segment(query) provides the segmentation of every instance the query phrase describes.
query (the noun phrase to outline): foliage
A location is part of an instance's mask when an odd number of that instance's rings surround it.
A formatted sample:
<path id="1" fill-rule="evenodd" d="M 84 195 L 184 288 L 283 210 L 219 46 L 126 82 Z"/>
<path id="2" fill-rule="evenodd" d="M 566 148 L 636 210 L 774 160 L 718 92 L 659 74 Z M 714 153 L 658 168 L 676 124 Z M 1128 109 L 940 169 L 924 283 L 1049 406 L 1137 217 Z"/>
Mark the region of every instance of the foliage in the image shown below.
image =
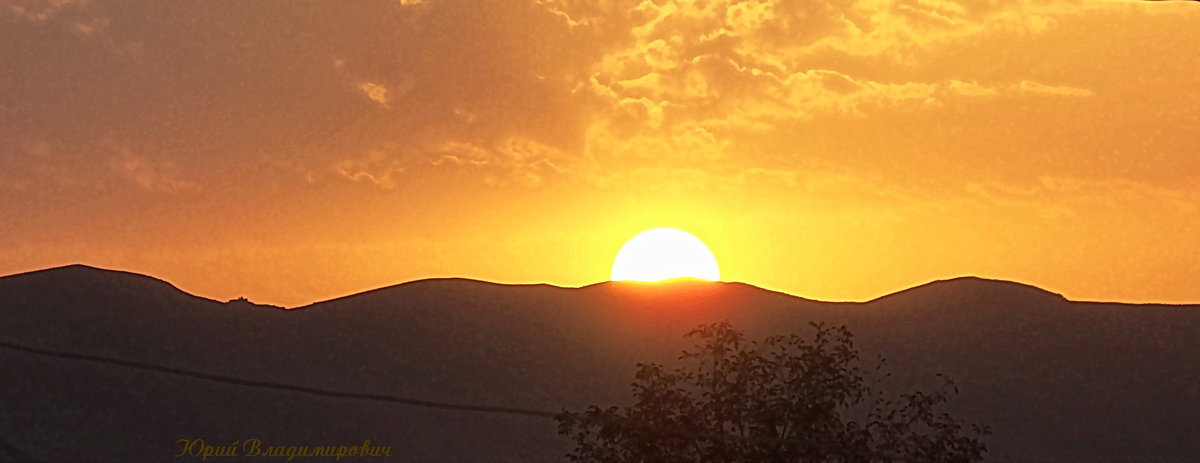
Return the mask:
<path id="1" fill-rule="evenodd" d="M 986 449 L 978 438 L 988 433 L 987 428 L 967 424 L 938 409 L 958 391 L 951 382 L 933 393 L 912 392 L 889 400 L 866 381 L 850 331 L 844 326 L 831 328 L 814 323 L 815 337 L 811 341 L 799 335 L 769 337 L 761 342 L 749 341 L 726 322 L 698 327 L 686 336 L 700 338 L 697 352 L 684 352 L 680 359 L 689 367 L 668 371 L 658 364 L 639 364 L 633 385 L 634 405 L 626 407 L 590 407 L 580 413 L 564 412 L 558 417 L 560 434 L 571 437 L 577 446 L 567 457 L 574 462 L 876 462 L 891 461 L 964 462 L 980 460 Z"/>

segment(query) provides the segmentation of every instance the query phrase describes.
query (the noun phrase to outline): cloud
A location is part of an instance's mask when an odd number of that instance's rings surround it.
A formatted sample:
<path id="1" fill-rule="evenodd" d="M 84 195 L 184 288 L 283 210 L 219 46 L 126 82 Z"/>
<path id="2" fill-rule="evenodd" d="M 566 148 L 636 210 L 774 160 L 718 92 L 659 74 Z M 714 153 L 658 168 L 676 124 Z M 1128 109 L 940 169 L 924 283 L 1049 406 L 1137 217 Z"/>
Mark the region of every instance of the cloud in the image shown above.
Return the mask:
<path id="1" fill-rule="evenodd" d="M 177 172 L 177 168 L 172 163 L 157 163 L 148 158 L 134 155 L 126 151 L 113 160 L 113 165 L 121 177 L 147 191 L 165 193 L 175 193 L 187 190 L 193 190 L 198 188 L 197 184 L 184 178 Z"/>
<path id="2" fill-rule="evenodd" d="M 89 0 L 0 0 L 0 11 L 22 20 L 41 22 L 52 20 L 71 10 L 78 9 L 86 5 Z"/>
<path id="3" fill-rule="evenodd" d="M 365 182 L 383 189 L 396 189 L 402 180 L 402 175 L 406 169 L 402 162 L 394 153 L 381 150 L 371 150 L 361 157 L 341 160 L 333 166 L 334 171 L 347 179 L 357 182 Z"/>
<path id="4" fill-rule="evenodd" d="M 358 87 L 364 94 L 367 98 L 376 102 L 385 107 L 389 107 L 389 96 L 388 89 L 381 85 L 369 82 L 364 82 Z"/>
<path id="5" fill-rule="evenodd" d="M 694 161 L 697 148 L 708 158 L 740 159 L 744 167 L 755 167 L 753 158 L 736 153 L 743 137 L 786 133 L 791 127 L 829 118 L 868 118 L 935 110 L 950 104 L 984 103 L 996 98 L 1013 98 L 1047 88 L 956 75 L 923 78 L 908 70 L 922 64 L 934 64 L 932 51 L 967 37 L 992 34 L 1065 11 L 1069 2 L 999 4 L 981 1 L 831 2 L 790 2 L 747 0 L 687 1 L 643 2 L 631 11 L 605 10 L 606 2 L 554 2 L 554 9 L 581 25 L 626 24 L 625 34 L 588 65 L 589 79 L 579 86 L 607 110 L 595 111 L 584 136 L 584 160 L 634 158 L 630 152 L 653 153 L 643 156 L 683 163 Z M 707 145 L 692 144 L 683 149 L 677 135 L 683 127 L 695 127 L 710 134 Z M 1019 34 L 1035 34 L 1049 26 L 1024 28 Z M 1066 95 L 1069 88 L 1053 88 Z"/>
<path id="6" fill-rule="evenodd" d="M 1159 186 L 1144 182 L 1120 178 L 1095 179 L 1061 176 L 1040 176 L 1035 181 L 1018 183 L 976 182 L 967 184 L 964 189 L 973 198 L 983 201 L 986 205 L 1025 208 L 1036 211 L 1044 217 L 1059 218 L 1103 215 L 1124 216 L 1135 210 L 1139 216 L 1163 215 L 1173 220 L 1182 220 L 1196 216 L 1200 208 L 1200 194 L 1189 190 Z"/>
<path id="7" fill-rule="evenodd" d="M 1024 80 L 1014 87 L 1023 93 L 1072 97 L 1090 97 L 1095 96 L 1095 92 L 1089 89 L 1057 85 L 1050 85 L 1028 80 Z"/>
<path id="8" fill-rule="evenodd" d="M 151 156 L 139 152 L 133 147 L 112 136 L 107 136 L 99 140 L 96 144 L 102 151 L 111 171 L 115 173 L 118 180 L 127 185 L 131 184 L 147 192 L 172 194 L 192 190 L 198 190 L 201 186 L 185 176 L 175 161 L 169 158 Z M 95 178 L 96 185 L 105 185 L 111 182 L 107 178 Z"/>
<path id="9" fill-rule="evenodd" d="M 548 176 L 561 176 L 569 174 L 575 165 L 566 153 L 533 140 L 521 138 L 511 138 L 490 148 L 468 143 L 448 142 L 432 151 L 429 155 L 432 159 L 429 164 L 442 168 L 464 168 L 481 173 L 483 184 L 494 187 L 503 187 L 511 185 L 518 185 L 529 188 L 537 188 L 544 184 Z"/>
<path id="10" fill-rule="evenodd" d="M 1105 77 L 1094 72 L 1076 80 L 1010 63 L 1027 57 L 1004 54 L 1098 7 L 1077 8 L 1077 2 L 1000 2 L 981 0 L 830 1 L 792 2 L 773 0 L 668 0 L 631 4 L 606 0 L 539 0 L 483 3 L 464 0 L 392 1 L 349 10 L 332 4 L 304 4 L 286 16 L 258 16 L 252 1 L 218 9 L 178 2 L 142 12 L 136 5 L 58 1 L 17 2 L 0 2 L 11 17 L 21 4 L 20 26 L 0 33 L 11 44 L 39 18 L 75 24 L 75 35 L 103 32 L 124 48 L 62 40 L 36 53 L 8 53 L 0 58 L 22 71 L 0 77 L 0 88 L 21 90 L 0 93 L 0 136 L 24 133 L 75 144 L 69 150 L 88 151 L 86 143 L 112 133 L 146 153 L 169 153 L 181 165 L 188 159 L 243 160 L 286 165 L 301 179 L 310 171 L 382 186 L 428 170 L 456 169 L 471 174 L 459 178 L 501 185 L 529 185 L 516 178 L 565 179 L 593 185 L 614 185 L 622 171 L 650 165 L 663 168 L 701 164 L 721 175 L 752 168 L 793 168 L 801 159 L 869 152 L 860 145 L 899 120 L 922 118 L 921 127 L 941 127 L 945 110 L 991 122 L 1006 101 L 1050 96 L 1099 98 L 1107 89 L 1088 80 Z M 807 144 L 830 126 L 860 129 L 859 139 L 817 150 Z M 67 73 L 38 63 L 71 63 Z M 91 23 L 84 18 L 121 18 L 121 22 Z M 121 58 L 118 48 L 135 50 L 136 59 Z M 924 140 L 932 152 L 943 139 Z M 246 174 L 267 177 L 275 174 L 264 169 Z M 386 162 L 369 155 L 388 152 Z"/>
<path id="11" fill-rule="evenodd" d="M 971 97 L 984 97 L 997 95 L 1000 92 L 995 88 L 982 85 L 974 81 L 968 81 L 952 80 L 947 84 L 947 88 L 951 93 Z"/>
<path id="12" fill-rule="evenodd" d="M 482 4 L 463 0 L 419 1 L 400 0 L 349 11 L 330 5 L 306 5 L 287 17 L 256 17 L 246 3 L 220 10 L 175 3 L 147 19 L 128 6 L 60 1 L 30 2 L 21 15 L 54 18 L 87 8 L 91 17 L 124 17 L 107 51 L 76 45 L 50 47 L 49 61 L 87 63 L 90 80 L 79 82 L 33 69 L 31 100 L 46 101 L 16 116 L 26 121 L 49 121 L 91 112 L 117 111 L 119 118 L 83 120 L 72 129 L 94 139 L 112 132 L 136 138 L 130 127 L 149 127 L 170 137 L 149 133 L 135 142 L 149 150 L 207 157 L 249 152 L 281 158 L 305 172 L 341 165 L 342 175 L 389 185 L 385 174 L 367 158 L 335 159 L 334 153 L 366 153 L 399 144 L 407 148 L 393 155 L 408 169 L 474 167 L 449 161 L 434 166 L 444 147 L 457 142 L 491 152 L 490 165 L 513 172 L 530 168 L 512 147 L 515 139 L 556 153 L 545 162 L 556 167 L 536 175 L 588 178 L 580 169 L 609 170 L 627 167 L 619 162 L 604 166 L 603 160 L 635 159 L 634 150 L 646 150 L 664 163 L 727 158 L 746 134 L 767 134 L 822 117 L 867 117 L 883 112 L 938 107 L 945 99 L 989 96 L 995 84 L 953 76 L 929 80 L 887 74 L 842 60 L 817 59 L 833 50 L 844 57 L 875 59 L 874 67 L 893 67 L 896 59 L 920 60 L 913 43 L 941 34 L 974 34 L 1010 9 L 1039 10 L 1026 4 L 1002 8 L 987 2 L 910 1 L 899 4 L 741 0 L 641 2 L 632 9 L 622 2 L 599 0 L 544 0 Z M 77 33 L 93 33 L 112 24 L 75 21 Z M 118 56 L 117 48 L 135 50 L 137 59 L 103 59 L 103 52 Z M 236 35 L 223 26 L 258 18 Z M 390 111 L 372 111 L 359 105 L 364 98 Z M 207 37 L 202 48 L 183 37 Z"/>
<path id="13" fill-rule="evenodd" d="M 142 191 L 171 194 L 201 188 L 198 183 L 188 178 L 174 160 L 163 156 L 155 157 L 138 153 L 131 147 L 112 137 L 105 137 L 87 144 L 94 150 L 89 152 L 77 152 L 71 144 L 43 139 L 31 139 L 16 143 L 21 152 L 0 164 L 0 183 L 11 189 L 22 191 L 73 191 L 78 194 L 95 194 L 99 191 L 106 191 L 133 186 Z"/>
<path id="14" fill-rule="evenodd" d="M 15 20 L 15 23 L 9 23 L 6 27 L 49 29 L 63 31 L 76 38 L 91 38 L 100 36 L 107 31 L 111 23 L 110 18 L 93 6 L 91 0 L 0 0 L 0 21 L 7 19 Z M 105 43 L 109 49 L 119 50 L 130 45 L 105 38 Z"/>

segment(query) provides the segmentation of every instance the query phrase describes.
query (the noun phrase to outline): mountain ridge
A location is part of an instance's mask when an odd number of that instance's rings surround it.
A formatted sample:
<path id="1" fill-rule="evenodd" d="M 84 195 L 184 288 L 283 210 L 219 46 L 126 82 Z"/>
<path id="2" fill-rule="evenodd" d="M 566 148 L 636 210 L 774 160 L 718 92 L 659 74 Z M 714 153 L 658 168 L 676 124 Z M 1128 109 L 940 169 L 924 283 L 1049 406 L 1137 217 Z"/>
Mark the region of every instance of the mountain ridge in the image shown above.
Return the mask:
<path id="1" fill-rule="evenodd" d="M 938 297 L 950 294 L 959 295 L 970 295 L 976 297 L 984 297 L 988 295 L 997 293 L 1024 294 L 1033 297 L 1041 297 L 1064 302 L 1073 302 L 1062 295 L 1031 284 L 1008 280 L 994 279 L 975 276 L 961 276 L 952 278 L 934 280 L 930 282 L 894 292 L 865 302 L 868 303 L 906 297 Z"/>
<path id="2" fill-rule="evenodd" d="M 739 281 L 724 281 L 710 282 L 702 280 L 680 279 L 651 283 L 642 282 L 604 281 L 578 286 L 564 286 L 547 283 L 504 283 L 464 277 L 431 277 L 392 284 L 296 306 L 282 308 L 287 311 L 310 308 L 352 298 L 384 293 L 402 288 L 417 286 L 446 284 L 457 285 L 485 285 L 495 287 L 524 288 L 545 288 L 557 290 L 600 290 L 620 287 L 631 288 L 642 288 L 633 291 L 656 291 L 671 290 L 681 285 L 696 286 L 713 284 L 715 288 L 747 290 L 787 297 L 796 300 L 826 304 L 865 304 L 928 293 L 986 293 L 1005 292 L 1022 293 L 1041 296 L 1068 302 L 1146 306 L 1185 307 L 1195 304 L 1129 302 L 1068 299 L 1063 295 L 1032 284 L 1008 280 L 967 275 L 938 279 L 896 291 L 864 301 L 828 301 L 808 298 L 782 291 L 774 290 Z M 68 274 L 87 275 L 105 275 L 160 284 L 192 297 L 215 302 L 228 303 L 233 301 L 222 301 L 191 293 L 164 279 L 133 271 L 104 268 L 81 263 L 76 263 L 0 276 L 0 281 L 24 277 Z M 250 302 L 254 305 L 262 307 L 280 307 L 275 305 Z"/>

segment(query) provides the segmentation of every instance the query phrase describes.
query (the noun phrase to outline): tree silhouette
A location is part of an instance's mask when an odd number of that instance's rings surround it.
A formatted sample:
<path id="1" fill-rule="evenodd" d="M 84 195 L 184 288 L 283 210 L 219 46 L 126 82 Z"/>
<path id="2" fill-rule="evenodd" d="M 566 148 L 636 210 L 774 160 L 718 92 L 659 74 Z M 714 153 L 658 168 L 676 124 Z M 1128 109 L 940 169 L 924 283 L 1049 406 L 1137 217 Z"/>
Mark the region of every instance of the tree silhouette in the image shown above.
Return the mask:
<path id="1" fill-rule="evenodd" d="M 761 342 L 750 341 L 726 322 L 701 326 L 686 335 L 701 339 L 696 352 L 684 351 L 680 358 L 688 367 L 669 371 L 659 364 L 639 364 L 633 385 L 633 406 L 600 408 L 594 405 L 579 413 L 565 412 L 558 416 L 559 433 L 575 440 L 576 448 L 566 456 L 574 462 L 887 462 L 896 461 L 951 462 L 979 461 L 987 448 L 978 438 L 988 433 L 987 428 L 967 424 L 938 409 L 958 391 L 950 382 L 932 393 L 915 392 L 892 398 L 885 397 L 875 383 L 867 383 L 848 328 L 811 324 L 817 332 L 811 341 L 799 335 L 769 337 Z"/>

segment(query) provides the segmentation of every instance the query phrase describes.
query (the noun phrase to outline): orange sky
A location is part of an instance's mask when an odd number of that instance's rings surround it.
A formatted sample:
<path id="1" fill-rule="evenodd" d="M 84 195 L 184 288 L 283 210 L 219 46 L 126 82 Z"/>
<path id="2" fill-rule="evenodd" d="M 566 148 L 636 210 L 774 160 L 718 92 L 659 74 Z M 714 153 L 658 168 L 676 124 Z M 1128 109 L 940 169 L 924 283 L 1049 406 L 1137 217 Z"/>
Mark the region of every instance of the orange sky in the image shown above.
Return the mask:
<path id="1" fill-rule="evenodd" d="M 1077 299 L 1200 303 L 1200 2 L 918 0 L 841 2 L 823 1 L 390 0 L 343 5 L 339 2 L 108 2 L 100 0 L 0 0 L 0 275 L 77 262 L 156 275 L 196 294 L 292 306 L 433 275 L 578 286 L 606 279 L 622 242 L 643 229 L 662 226 L 686 229 L 710 244 L 724 277 L 820 300 L 863 300 L 942 277 L 977 275 L 1032 283 Z"/>

